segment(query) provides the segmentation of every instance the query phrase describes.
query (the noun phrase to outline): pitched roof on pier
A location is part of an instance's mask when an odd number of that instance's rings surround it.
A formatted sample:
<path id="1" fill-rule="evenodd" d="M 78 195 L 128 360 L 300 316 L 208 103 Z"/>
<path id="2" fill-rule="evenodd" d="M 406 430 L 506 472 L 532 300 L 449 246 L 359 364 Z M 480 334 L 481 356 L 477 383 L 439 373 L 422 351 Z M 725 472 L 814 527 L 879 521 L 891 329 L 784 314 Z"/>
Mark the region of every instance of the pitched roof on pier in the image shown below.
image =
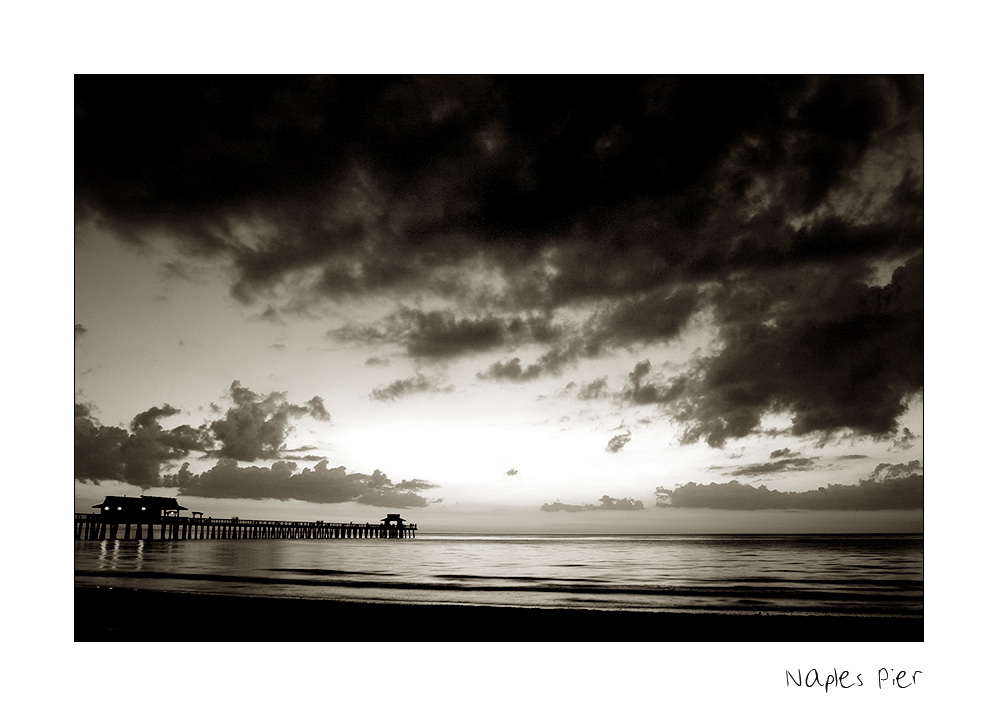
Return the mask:
<path id="1" fill-rule="evenodd" d="M 110 511 L 120 510 L 130 512 L 152 511 L 157 514 L 163 511 L 176 511 L 187 510 L 186 507 L 180 506 L 176 498 L 169 497 L 147 496 L 143 495 L 139 497 L 117 496 L 107 496 L 102 504 L 96 505 L 92 507 Z"/>

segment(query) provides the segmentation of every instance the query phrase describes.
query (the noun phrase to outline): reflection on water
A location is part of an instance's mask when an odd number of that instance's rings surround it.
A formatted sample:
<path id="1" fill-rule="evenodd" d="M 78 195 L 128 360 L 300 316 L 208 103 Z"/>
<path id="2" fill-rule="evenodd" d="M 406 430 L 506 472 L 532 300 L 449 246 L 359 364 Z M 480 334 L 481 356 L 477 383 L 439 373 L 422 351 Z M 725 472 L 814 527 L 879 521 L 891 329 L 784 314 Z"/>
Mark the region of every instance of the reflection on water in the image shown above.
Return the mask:
<path id="1" fill-rule="evenodd" d="M 923 615 L 923 548 L 921 536 L 462 536 L 432 535 L 410 540 L 332 540 L 78 541 L 76 545 L 76 580 L 79 585 L 106 585 L 165 590 L 255 594 L 355 600 L 611 608 Z"/>
<path id="2" fill-rule="evenodd" d="M 112 571 L 121 570 L 138 570 L 142 568 L 146 541 L 141 540 L 133 541 L 127 541 L 116 539 L 107 539 L 98 542 L 99 548 L 97 559 L 97 565 L 99 569 Z"/>

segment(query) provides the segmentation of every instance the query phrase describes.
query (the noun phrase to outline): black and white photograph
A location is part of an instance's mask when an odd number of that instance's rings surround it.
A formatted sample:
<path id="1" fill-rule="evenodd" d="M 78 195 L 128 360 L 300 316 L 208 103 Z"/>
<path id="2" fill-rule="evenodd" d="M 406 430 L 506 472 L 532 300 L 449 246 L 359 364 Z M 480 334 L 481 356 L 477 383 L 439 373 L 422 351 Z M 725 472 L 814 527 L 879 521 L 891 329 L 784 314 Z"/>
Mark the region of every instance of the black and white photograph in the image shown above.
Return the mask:
<path id="1" fill-rule="evenodd" d="M 74 632 L 78 641 L 333 641 L 355 624 L 361 640 L 392 640 L 404 623 L 411 641 L 922 641 L 924 636 L 924 79 L 922 75 L 541 74 L 493 75 L 80 75 L 74 78 Z M 169 615 L 184 630 L 172 637 L 149 615 Z"/>
<path id="2" fill-rule="evenodd" d="M 417 718 L 974 715 L 990 704 L 993 576 L 994 308 L 992 39 L 987 11 L 967 3 L 931 9 L 896 3 L 505 3 L 175 3 L 169 6 L 101 1 L 67 6 L 11 6 L 5 24 L 4 165 L 8 320 L 4 585 L 8 712 L 44 715 L 350 716 L 389 711 Z"/>

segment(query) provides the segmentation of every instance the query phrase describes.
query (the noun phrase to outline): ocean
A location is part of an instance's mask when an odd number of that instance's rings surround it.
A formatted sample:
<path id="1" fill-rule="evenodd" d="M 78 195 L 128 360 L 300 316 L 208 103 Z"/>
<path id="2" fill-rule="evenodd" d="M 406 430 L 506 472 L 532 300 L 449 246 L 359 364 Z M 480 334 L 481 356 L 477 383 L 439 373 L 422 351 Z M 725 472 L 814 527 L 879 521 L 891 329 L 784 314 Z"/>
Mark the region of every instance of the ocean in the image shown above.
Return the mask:
<path id="1" fill-rule="evenodd" d="M 898 534 L 748 535 L 519 535 L 423 534 L 411 539 L 113 541 L 75 541 L 75 586 L 129 588 L 178 593 L 314 598 L 373 603 L 505 606 L 754 615 L 917 617 L 923 616 L 923 536 Z"/>

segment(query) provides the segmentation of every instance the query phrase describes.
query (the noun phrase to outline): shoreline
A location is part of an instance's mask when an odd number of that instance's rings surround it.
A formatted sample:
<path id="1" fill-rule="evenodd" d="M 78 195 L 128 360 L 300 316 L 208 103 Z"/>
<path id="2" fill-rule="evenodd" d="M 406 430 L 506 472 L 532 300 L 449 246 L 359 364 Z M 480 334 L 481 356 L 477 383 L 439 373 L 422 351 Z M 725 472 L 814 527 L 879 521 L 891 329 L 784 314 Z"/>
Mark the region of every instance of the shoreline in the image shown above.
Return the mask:
<path id="1" fill-rule="evenodd" d="M 334 600 L 162 592 L 150 590 L 75 586 L 74 591 L 74 642 L 154 641 L 159 642 L 274 642 L 342 642 L 404 640 L 415 642 L 601 642 L 605 641 L 652 642 L 915 642 L 924 641 L 923 617 L 889 617 L 705 614 L 426 604 L 363 603 Z"/>

